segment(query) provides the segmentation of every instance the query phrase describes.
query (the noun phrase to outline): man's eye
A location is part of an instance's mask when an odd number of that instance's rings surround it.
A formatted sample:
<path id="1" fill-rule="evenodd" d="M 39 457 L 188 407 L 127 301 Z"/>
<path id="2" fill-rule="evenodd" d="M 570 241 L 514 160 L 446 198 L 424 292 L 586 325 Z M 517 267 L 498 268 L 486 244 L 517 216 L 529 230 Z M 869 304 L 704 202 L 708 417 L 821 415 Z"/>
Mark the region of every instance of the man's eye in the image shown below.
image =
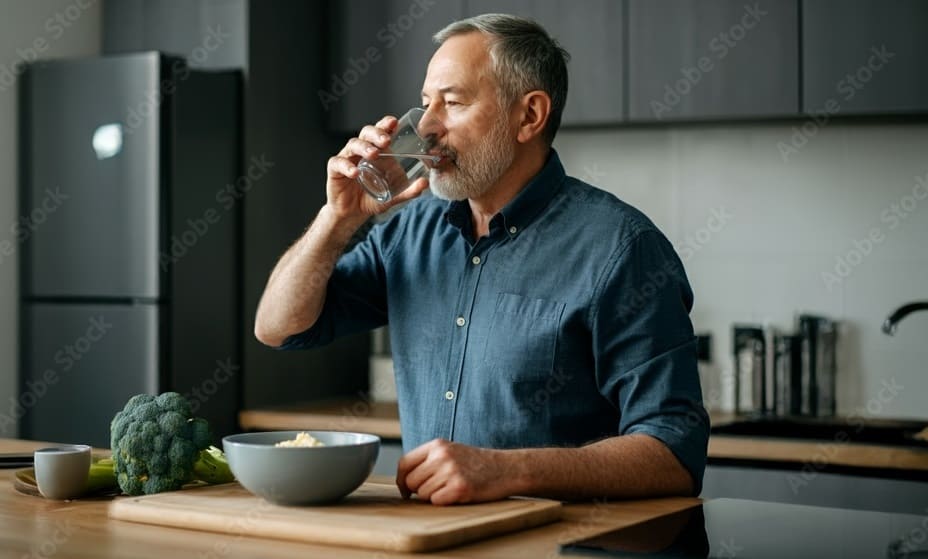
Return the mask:
<path id="1" fill-rule="evenodd" d="M 460 103 L 456 101 L 454 101 L 448 100 L 450 101 L 446 101 L 446 105 L 451 106 L 456 106 L 460 105 Z"/>

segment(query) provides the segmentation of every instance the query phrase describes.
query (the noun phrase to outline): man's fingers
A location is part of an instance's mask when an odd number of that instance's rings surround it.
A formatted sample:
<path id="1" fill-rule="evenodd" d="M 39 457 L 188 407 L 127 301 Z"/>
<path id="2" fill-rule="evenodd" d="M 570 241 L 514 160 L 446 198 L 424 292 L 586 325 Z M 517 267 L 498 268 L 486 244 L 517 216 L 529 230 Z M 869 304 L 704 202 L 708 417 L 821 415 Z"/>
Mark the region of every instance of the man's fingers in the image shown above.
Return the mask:
<path id="1" fill-rule="evenodd" d="M 386 115 L 376 123 L 376 127 L 385 130 L 388 134 L 392 132 L 398 121 L 397 117 L 390 115 Z"/>
<path id="2" fill-rule="evenodd" d="M 340 155 L 348 157 L 349 156 L 356 156 L 362 158 L 370 158 L 377 153 L 379 148 L 372 143 L 360 138 L 352 138 L 347 144 Z"/>
<path id="3" fill-rule="evenodd" d="M 407 472 L 412 470 L 427 458 L 431 448 L 434 444 L 434 441 L 430 441 L 415 448 L 401 458 L 399 462 L 399 465 L 401 469 L 405 466 Z"/>
<path id="4" fill-rule="evenodd" d="M 442 488 L 447 483 L 447 476 L 443 475 L 441 470 L 439 470 L 434 472 L 420 483 L 415 491 L 419 498 L 426 501 L 430 500 L 430 498 L 434 493 Z"/>
<path id="5" fill-rule="evenodd" d="M 406 484 L 406 474 L 401 464 L 397 467 L 397 473 L 396 477 L 395 482 L 400 492 L 403 499 L 408 499 L 412 493 Z"/>
<path id="6" fill-rule="evenodd" d="M 437 460 L 430 457 L 422 462 L 406 474 L 405 481 L 406 486 L 410 491 L 421 495 L 422 486 L 427 483 L 430 479 L 434 479 L 439 471 L 442 464 Z"/>
<path id="7" fill-rule="evenodd" d="M 380 148 L 386 148 L 390 142 L 390 136 L 389 132 L 382 128 L 370 125 L 363 128 L 359 135 L 360 139 L 370 143 Z"/>
<path id="8" fill-rule="evenodd" d="M 430 502 L 434 505 L 444 506 L 466 502 L 461 499 L 460 490 L 448 484 L 444 484 L 430 495 Z"/>
<path id="9" fill-rule="evenodd" d="M 353 155 L 362 157 L 366 157 L 368 153 L 371 153 L 371 149 L 383 148 L 389 145 L 389 137 L 397 122 L 396 118 L 392 116 L 387 116 L 378 121 L 377 125 L 367 125 L 363 127 L 358 136 L 349 140 L 339 153 L 338 156 L 349 157 Z"/>
<path id="10" fill-rule="evenodd" d="M 398 464 L 397 470 L 396 483 L 402 495 L 407 498 L 411 492 L 407 484 L 406 479 L 408 474 L 422 463 L 428 456 L 431 443 L 426 443 L 414 449 L 402 457 Z"/>
<path id="11" fill-rule="evenodd" d="M 355 178 L 358 174 L 358 170 L 355 164 L 348 158 L 340 156 L 334 156 L 329 159 L 327 167 L 328 175 L 331 178 L 338 178 L 342 177 Z"/>

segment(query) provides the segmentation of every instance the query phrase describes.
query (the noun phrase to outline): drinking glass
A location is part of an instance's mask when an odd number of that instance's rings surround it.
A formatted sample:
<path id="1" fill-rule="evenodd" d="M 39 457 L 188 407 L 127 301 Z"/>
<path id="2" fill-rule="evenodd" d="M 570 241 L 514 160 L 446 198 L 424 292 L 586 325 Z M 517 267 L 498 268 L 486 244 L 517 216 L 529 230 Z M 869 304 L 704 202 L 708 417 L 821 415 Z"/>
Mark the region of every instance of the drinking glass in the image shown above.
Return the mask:
<path id="1" fill-rule="evenodd" d="M 359 172 L 358 181 L 367 193 L 380 202 L 387 202 L 411 185 L 415 180 L 427 176 L 432 166 L 440 160 L 440 156 L 428 153 L 436 144 L 436 135 L 425 131 L 422 121 L 425 110 L 421 108 L 412 108 L 400 118 L 387 148 L 381 149 L 377 158 L 372 160 L 362 159 L 358 165 Z"/>

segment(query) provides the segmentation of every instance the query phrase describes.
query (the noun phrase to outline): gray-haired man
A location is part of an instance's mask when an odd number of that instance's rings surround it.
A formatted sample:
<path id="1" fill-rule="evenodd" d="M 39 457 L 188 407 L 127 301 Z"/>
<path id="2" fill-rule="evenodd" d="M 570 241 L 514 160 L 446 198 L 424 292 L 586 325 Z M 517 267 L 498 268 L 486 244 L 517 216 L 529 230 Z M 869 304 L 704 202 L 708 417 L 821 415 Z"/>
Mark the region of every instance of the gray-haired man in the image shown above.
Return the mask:
<path id="1" fill-rule="evenodd" d="M 492 500 L 516 494 L 573 498 L 698 494 L 707 457 L 708 419 L 701 402 L 693 331 L 688 315 L 693 299 L 682 265 L 670 243 L 646 216 L 609 194 L 566 175 L 552 146 L 567 92 L 566 54 L 538 24 L 511 16 L 489 14 L 451 24 L 435 36 L 440 46 L 431 60 L 421 94 L 427 117 L 442 123 L 437 153 L 443 157 L 433 170 L 387 205 L 380 205 L 358 188 L 356 163 L 386 147 L 396 119 L 390 116 L 364 129 L 328 163 L 327 202 L 305 235 L 284 255 L 272 273 L 258 310 L 255 333 L 264 344 L 284 349 L 314 347 L 353 332 L 390 324 L 405 455 L 398 466 L 397 483 L 404 496 L 413 493 L 436 504 Z M 371 216 L 405 201 L 412 201 L 342 256 L 352 234 Z"/>

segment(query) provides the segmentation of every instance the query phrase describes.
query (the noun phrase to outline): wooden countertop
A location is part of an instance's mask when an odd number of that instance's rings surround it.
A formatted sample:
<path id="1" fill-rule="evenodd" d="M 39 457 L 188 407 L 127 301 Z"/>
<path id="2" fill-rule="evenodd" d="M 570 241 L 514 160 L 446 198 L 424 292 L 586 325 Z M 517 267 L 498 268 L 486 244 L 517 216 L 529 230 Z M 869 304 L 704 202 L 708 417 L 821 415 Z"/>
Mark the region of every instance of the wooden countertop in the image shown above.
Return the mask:
<path id="1" fill-rule="evenodd" d="M 816 470 L 829 465 L 868 469 L 913 470 L 928 472 L 928 449 L 841 442 L 785 439 L 766 439 L 727 435 L 714 435 L 710 437 L 708 454 L 710 461 L 724 459 L 730 460 L 782 462 L 795 462 L 805 464 Z"/>
<path id="2" fill-rule="evenodd" d="M 249 431 L 268 430 L 321 430 L 360 431 L 377 435 L 387 439 L 401 439 L 398 409 L 396 403 L 377 402 L 358 399 L 352 400 L 345 399 L 253 410 L 244 410 L 239 415 L 239 421 L 242 428 Z"/>
<path id="3" fill-rule="evenodd" d="M 161 527 L 109 519 L 107 513 L 108 499 L 52 501 L 20 494 L 12 488 L 13 469 L 0 469 L 0 546 L 6 555 L 15 556 L 118 558 L 158 558 L 177 556 L 192 556 L 216 558 L 259 557 L 267 558 L 300 557 L 370 558 L 379 557 L 431 557 L 466 558 L 555 557 L 560 543 L 636 523 L 699 503 L 698 499 L 681 498 L 605 503 L 567 504 L 563 521 L 430 554 L 393 554 L 357 549 L 305 544 L 256 538 L 241 535 L 225 536 L 212 533 Z M 0 452 L 29 452 L 48 444 L 28 441 L 0 439 Z"/>
<path id="4" fill-rule="evenodd" d="M 818 469 L 824 466 L 831 466 L 928 472 L 928 449 L 923 448 L 794 439 L 781 439 L 723 435 L 710 436 L 708 454 L 710 463 L 737 461 L 809 464 Z M 286 429 L 351 430 L 373 433 L 387 439 L 400 439 L 399 415 L 396 404 L 346 399 L 268 409 L 242 411 L 240 415 L 241 427 L 246 430 L 282 430 Z M 711 418 L 713 425 L 728 423 L 738 418 L 731 413 L 712 413 Z"/>

